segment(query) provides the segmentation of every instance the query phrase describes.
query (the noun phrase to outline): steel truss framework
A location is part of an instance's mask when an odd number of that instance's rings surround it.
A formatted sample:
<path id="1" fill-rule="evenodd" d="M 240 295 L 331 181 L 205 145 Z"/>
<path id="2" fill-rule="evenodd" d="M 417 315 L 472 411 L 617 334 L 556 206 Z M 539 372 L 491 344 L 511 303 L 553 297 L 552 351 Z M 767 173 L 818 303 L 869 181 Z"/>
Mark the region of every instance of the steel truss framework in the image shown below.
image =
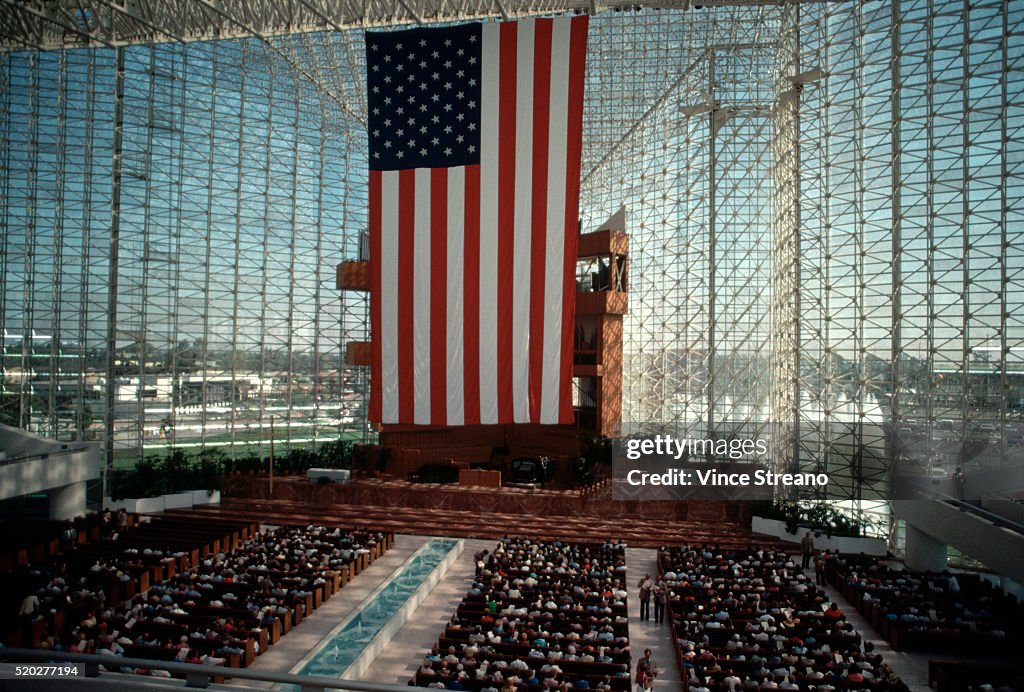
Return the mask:
<path id="1" fill-rule="evenodd" d="M 547 0 L 543 2 L 515 0 L 359 0 L 163 0 L 133 0 L 123 3 L 112 0 L 73 2 L 66 0 L 0 0 L 6 8 L 0 19 L 0 49 L 81 47 L 114 46 L 165 41 L 181 42 L 258 36 L 265 38 L 298 33 L 418 23 L 454 21 L 476 18 L 512 17 L 569 12 L 585 12 L 595 15 L 606 10 L 632 9 L 639 6 L 595 0 Z M 784 0 L 702 0 L 699 4 L 687 0 L 657 0 L 643 3 L 643 7 L 682 10 L 693 8 L 767 5 L 782 5 Z"/>
<path id="2" fill-rule="evenodd" d="M 683 435 L 770 437 L 772 464 L 830 473 L 832 495 L 864 510 L 883 495 L 893 462 L 996 464 L 1014 460 L 1024 398 L 1024 244 L 1021 158 L 1024 136 L 1024 7 L 998 0 L 896 0 L 874 3 L 710 3 L 607 10 L 592 4 L 326 3 L 310 0 L 262 5 L 196 2 L 8 3 L 0 29 L 0 128 L 2 132 L 0 322 L 4 327 L 3 420 L 53 435 L 96 434 L 114 452 L 138 459 L 149 447 L 222 445 L 234 455 L 264 443 L 271 414 L 280 417 L 279 436 L 294 441 L 365 435 L 363 374 L 341 366 L 344 343 L 366 338 L 366 303 L 333 289 L 333 266 L 358 255 L 365 218 L 365 107 L 362 33 L 346 27 L 576 10 L 595 12 L 589 44 L 582 206 L 586 228 L 625 205 L 631 237 L 630 310 L 625 329 L 625 414 L 629 422 L 670 426 Z M 992 433 L 982 442 L 970 434 L 981 424 Z M 75 50 L 14 50 L 89 45 Z"/>

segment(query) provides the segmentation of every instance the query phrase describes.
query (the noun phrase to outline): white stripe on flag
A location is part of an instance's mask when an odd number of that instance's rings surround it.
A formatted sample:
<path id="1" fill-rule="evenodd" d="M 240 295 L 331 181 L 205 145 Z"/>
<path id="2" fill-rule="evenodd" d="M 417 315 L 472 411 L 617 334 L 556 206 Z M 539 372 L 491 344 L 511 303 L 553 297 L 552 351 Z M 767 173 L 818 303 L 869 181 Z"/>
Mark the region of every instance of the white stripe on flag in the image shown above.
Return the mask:
<path id="1" fill-rule="evenodd" d="M 399 405 L 398 349 L 399 340 L 398 317 L 398 296 L 397 273 L 394 268 L 398 266 L 398 224 L 399 171 L 386 171 L 381 173 L 381 304 L 381 385 L 382 423 L 398 422 Z"/>
<path id="2" fill-rule="evenodd" d="M 513 420 L 521 423 L 530 421 L 529 398 L 530 320 L 531 258 L 533 151 L 534 68 L 535 20 L 529 19 L 518 22 L 517 41 L 516 124 L 513 289 L 512 362 Z"/>
<path id="3" fill-rule="evenodd" d="M 498 308 L 497 279 L 503 269 L 498 266 L 499 134 L 500 38 L 500 24 L 491 22 L 482 26 L 481 128 L 480 193 L 479 320 L 479 358 L 480 422 L 485 424 L 498 422 L 497 383 L 498 328 L 497 323 Z"/>
<path id="4" fill-rule="evenodd" d="M 564 295 L 564 261 L 565 233 L 576 231 L 566 228 L 566 166 L 568 131 L 568 94 L 571 17 L 554 19 L 552 30 L 552 46 L 549 125 L 547 227 L 545 261 L 545 301 L 543 359 L 540 417 L 540 423 L 555 424 L 559 422 L 562 333 L 562 304 L 568 297 Z"/>
<path id="5" fill-rule="evenodd" d="M 465 420 L 464 341 L 464 263 L 465 249 L 464 245 L 465 223 L 465 167 L 448 168 L 447 209 L 447 254 L 446 347 L 447 425 L 463 425 Z"/>
<path id="6" fill-rule="evenodd" d="M 413 320 L 414 420 L 416 424 L 429 424 L 431 420 L 431 258 L 431 169 L 420 168 L 415 170 L 413 288 Z"/>

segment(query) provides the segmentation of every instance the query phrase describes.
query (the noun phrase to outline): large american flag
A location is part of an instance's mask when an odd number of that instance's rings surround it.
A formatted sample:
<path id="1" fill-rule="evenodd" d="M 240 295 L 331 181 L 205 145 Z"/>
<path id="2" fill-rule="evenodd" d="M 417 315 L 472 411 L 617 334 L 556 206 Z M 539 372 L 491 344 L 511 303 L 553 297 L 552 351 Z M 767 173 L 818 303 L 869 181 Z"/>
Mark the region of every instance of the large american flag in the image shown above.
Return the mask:
<path id="1" fill-rule="evenodd" d="M 459 425 L 522 422 L 572 423 L 571 383 L 584 69 L 587 16 L 367 33 L 370 178 L 369 183 L 372 357 L 370 417 L 373 421 L 391 424 Z"/>

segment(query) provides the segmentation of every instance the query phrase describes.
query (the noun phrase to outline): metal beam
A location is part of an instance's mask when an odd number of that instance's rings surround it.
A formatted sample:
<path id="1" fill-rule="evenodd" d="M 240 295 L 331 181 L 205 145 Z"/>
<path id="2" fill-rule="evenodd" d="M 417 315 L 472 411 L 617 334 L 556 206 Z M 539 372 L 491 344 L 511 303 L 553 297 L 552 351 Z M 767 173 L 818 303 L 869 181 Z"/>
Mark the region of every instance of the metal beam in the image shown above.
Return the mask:
<path id="1" fill-rule="evenodd" d="M 185 37 L 177 33 L 171 28 L 158 24 L 143 17 L 134 12 L 127 7 L 108 0 L 92 0 L 100 5 L 129 19 L 142 25 L 156 33 L 182 43 L 186 41 Z"/>
<path id="2" fill-rule="evenodd" d="M 199 0 L 183 3 L 160 0 L 138 0 L 130 6 L 113 0 L 79 0 L 76 10 L 85 22 L 89 16 L 97 19 L 97 26 L 87 30 L 68 21 L 66 6 L 59 0 L 0 1 L 28 21 L 0 20 L 0 52 L 23 49 L 26 45 L 48 49 L 82 47 L 82 41 L 69 40 L 69 36 L 80 36 L 90 45 L 97 43 L 108 46 L 142 44 L 172 40 L 184 42 L 223 38 L 266 37 L 331 29 L 338 30 L 402 24 L 411 21 L 422 23 L 574 12 L 596 13 L 623 7 L 614 2 L 591 0 L 558 0 L 542 3 L 520 0 L 470 0 L 465 3 L 436 5 L 425 0 L 397 0 L 407 17 L 401 17 L 393 3 L 377 1 L 321 4 L 313 0 L 219 0 L 215 3 Z M 784 0 L 703 0 L 701 8 L 784 5 Z M 687 0 L 649 0 L 627 7 L 699 11 Z M 840 0 L 799 0 L 803 2 L 836 2 Z M 234 28 L 227 28 L 216 17 L 224 20 Z"/>
<path id="3" fill-rule="evenodd" d="M 90 45 L 94 42 L 113 48 L 116 44 L 98 36 L 93 32 L 87 32 L 73 25 L 67 24 L 59 20 L 54 11 L 55 5 L 48 11 L 34 7 L 30 4 L 18 2 L 14 0 L 0 0 L 5 5 L 20 13 L 29 15 L 39 21 L 38 31 L 40 35 L 45 35 L 43 29 L 48 25 L 58 27 L 63 31 L 62 38 L 63 45 L 46 47 L 83 47 L 81 42 L 68 42 L 63 38 L 68 32 L 86 39 L 86 45 Z M 0 50 L 8 51 L 12 49 L 6 45 L 8 41 L 15 43 L 20 46 L 29 41 L 28 37 L 9 33 L 8 27 L 4 27 L 0 37 Z M 47 45 L 46 41 L 42 41 L 43 45 Z"/>
<path id="4" fill-rule="evenodd" d="M 325 88 L 325 85 L 306 69 L 302 65 L 298 64 L 278 46 L 254 27 L 247 24 L 242 20 L 233 16 L 218 6 L 223 3 L 214 4 L 208 0 L 194 0 L 225 19 L 237 25 L 248 34 L 261 40 L 272 50 L 283 58 L 296 72 L 304 77 L 317 88 L 318 92 L 335 102 L 340 106 L 342 110 L 359 122 L 365 123 L 365 115 L 356 112 L 329 90 Z"/>
<path id="5" fill-rule="evenodd" d="M 705 51 L 688 65 L 641 117 L 637 119 L 618 141 L 611 146 L 597 163 L 582 178 L 581 185 L 585 185 L 588 179 L 608 161 L 619 148 L 623 146 L 644 123 L 650 117 L 664 106 L 673 93 L 708 56 L 709 51 Z"/>

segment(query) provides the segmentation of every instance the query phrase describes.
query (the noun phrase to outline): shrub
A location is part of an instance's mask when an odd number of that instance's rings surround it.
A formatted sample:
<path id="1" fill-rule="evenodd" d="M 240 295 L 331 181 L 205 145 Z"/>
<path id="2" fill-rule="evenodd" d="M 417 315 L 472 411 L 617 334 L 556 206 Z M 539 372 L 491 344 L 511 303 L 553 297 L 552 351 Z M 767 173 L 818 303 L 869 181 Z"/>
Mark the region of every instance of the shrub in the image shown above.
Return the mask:
<path id="1" fill-rule="evenodd" d="M 785 522 L 787 533 L 796 534 L 802 526 L 830 536 L 859 537 L 862 532 L 862 525 L 857 519 L 846 514 L 828 503 L 818 502 L 805 505 L 791 501 L 774 503 L 767 501 L 753 504 L 753 514 Z"/>
<path id="2" fill-rule="evenodd" d="M 184 450 L 170 448 L 163 459 L 150 455 L 138 461 L 133 469 L 117 470 L 110 472 L 111 499 L 154 497 L 170 493 L 204 489 L 210 491 L 222 489 L 222 477 L 236 471 L 243 473 L 268 473 L 269 458 L 263 458 L 250 451 L 244 456 L 232 460 L 221 448 L 212 447 L 203 449 L 191 457 Z M 310 468 L 321 466 L 329 468 L 351 468 L 353 445 L 350 441 L 332 441 L 320 445 L 318 449 L 296 448 L 275 457 L 275 471 L 303 473 Z"/>

